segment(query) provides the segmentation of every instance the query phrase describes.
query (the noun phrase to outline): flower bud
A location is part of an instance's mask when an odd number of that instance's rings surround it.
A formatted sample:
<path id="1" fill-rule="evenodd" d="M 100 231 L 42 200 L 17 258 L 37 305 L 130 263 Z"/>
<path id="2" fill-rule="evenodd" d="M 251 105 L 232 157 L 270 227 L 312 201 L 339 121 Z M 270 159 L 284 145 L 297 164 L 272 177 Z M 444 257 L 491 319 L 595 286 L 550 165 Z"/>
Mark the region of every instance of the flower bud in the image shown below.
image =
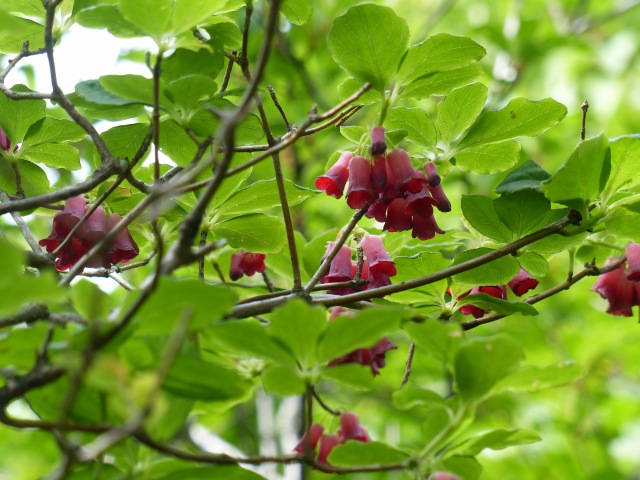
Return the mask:
<path id="1" fill-rule="evenodd" d="M 381 126 L 375 126 L 371 131 L 371 151 L 372 155 L 377 155 L 382 154 L 386 151 L 387 145 L 385 139 L 384 132 L 384 128 Z"/>

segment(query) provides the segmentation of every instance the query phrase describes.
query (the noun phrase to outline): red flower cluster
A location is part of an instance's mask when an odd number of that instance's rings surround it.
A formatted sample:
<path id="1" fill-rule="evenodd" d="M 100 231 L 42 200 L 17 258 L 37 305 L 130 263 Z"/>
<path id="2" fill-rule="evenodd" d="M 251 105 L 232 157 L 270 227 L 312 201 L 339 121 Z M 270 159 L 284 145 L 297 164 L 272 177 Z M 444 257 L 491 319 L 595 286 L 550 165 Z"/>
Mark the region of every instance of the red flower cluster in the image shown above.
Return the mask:
<path id="1" fill-rule="evenodd" d="M 539 281 L 530 276 L 525 269 L 521 268 L 520 272 L 507 284 L 515 295 L 519 297 L 538 286 Z M 483 286 L 475 287 L 459 298 L 474 294 L 483 293 L 487 294 L 493 297 L 505 300 L 507 299 L 507 292 L 506 285 L 500 285 L 496 286 Z M 491 311 L 482 309 L 472 304 L 468 304 L 461 307 L 460 310 L 464 315 L 472 315 L 476 318 L 480 318 Z"/>
<path id="2" fill-rule="evenodd" d="M 436 166 L 433 162 L 425 162 L 424 167 L 427 176 L 421 171 L 414 169 L 407 152 L 401 149 L 395 149 L 385 157 L 386 146 L 383 127 L 375 127 L 371 133 L 371 145 L 372 161 L 345 151 L 339 159 L 327 172 L 316 179 L 315 186 L 329 195 L 340 199 L 348 179 L 347 204 L 354 209 L 360 209 L 369 205 L 366 216 L 384 223 L 383 229 L 392 232 L 412 230 L 412 237 L 424 240 L 434 238 L 436 233 L 444 234 L 437 224 L 433 214 L 433 206 L 443 212 L 451 211 L 451 205 L 443 190 Z"/>
<path id="3" fill-rule="evenodd" d="M 354 413 L 346 412 L 340 416 L 340 427 L 336 435 L 324 434 L 324 429 L 322 425 L 318 424 L 312 424 L 308 432 L 305 433 L 294 449 L 294 451 L 300 454 L 304 452 L 305 446 L 309 441 L 310 448 L 314 450 L 320 445 L 317 459 L 319 463 L 329 465 L 327 458 L 332 450 L 337 445 L 344 444 L 346 441 L 351 440 L 367 443 L 371 440 L 367 432 L 359 423 L 359 419 Z"/>
<path id="4" fill-rule="evenodd" d="M 366 235 L 361 242 L 365 257 L 360 277 L 360 279 L 370 282 L 361 288 L 365 290 L 385 286 L 391 284 L 390 277 L 395 276 L 397 272 L 395 265 L 384 248 L 381 237 L 372 235 Z M 352 249 L 344 244 L 331 262 L 329 272 L 323 278 L 322 283 L 346 282 L 354 279 L 358 269 L 357 262 L 352 260 Z M 342 295 L 353 293 L 354 289 L 346 287 L 337 289 L 329 290 L 329 294 Z M 328 245 L 325 256 L 335 247 L 333 242 Z"/>
<path id="5" fill-rule="evenodd" d="M 625 273 L 625 266 L 622 265 L 618 268 L 600 276 L 596 282 L 592 290 L 597 292 L 610 303 L 606 313 L 622 316 L 632 316 L 632 307 L 636 305 L 640 305 L 640 244 L 632 243 L 626 247 L 627 267 L 627 273 Z M 605 265 L 607 266 L 617 261 L 617 258 L 609 258 Z"/>
<path id="6" fill-rule="evenodd" d="M 123 218 L 116 214 L 105 215 L 103 207 L 98 207 L 87 219 L 73 236 L 70 241 L 57 255 L 55 264 L 58 270 L 66 270 L 70 268 L 105 236 Z M 90 208 L 82 196 L 68 198 L 63 209 L 54 216 L 52 230 L 47 238 L 40 240 L 39 245 L 46 247 L 47 252 L 52 253 L 59 247 L 79 221 Z M 94 256 L 87 262 L 86 267 L 108 267 L 119 262 L 125 263 L 138 255 L 139 249 L 127 229 L 123 229 L 103 252 Z"/>
<path id="7" fill-rule="evenodd" d="M 252 276 L 257 272 L 262 273 L 266 270 L 265 260 L 266 256 L 267 255 L 258 253 L 248 252 L 241 250 L 241 251 L 232 255 L 231 260 L 229 276 L 234 281 L 240 279 L 243 275 Z"/>

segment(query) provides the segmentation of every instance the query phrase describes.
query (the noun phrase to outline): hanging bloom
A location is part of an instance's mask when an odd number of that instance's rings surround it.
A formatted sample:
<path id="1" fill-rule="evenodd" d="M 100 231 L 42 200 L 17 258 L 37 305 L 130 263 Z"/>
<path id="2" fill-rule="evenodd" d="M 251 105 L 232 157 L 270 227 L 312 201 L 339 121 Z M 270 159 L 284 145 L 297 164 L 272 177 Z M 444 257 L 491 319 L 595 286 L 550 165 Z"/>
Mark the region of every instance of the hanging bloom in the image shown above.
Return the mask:
<path id="1" fill-rule="evenodd" d="M 387 204 L 380 200 L 375 201 L 364 215 L 368 218 L 375 218 L 376 221 L 381 222 L 385 222 L 386 220 L 387 208 Z"/>
<path id="2" fill-rule="evenodd" d="M 433 214 L 427 217 L 420 215 L 413 215 L 413 224 L 412 237 L 422 240 L 428 240 L 434 238 L 436 233 L 441 234 L 447 233 L 439 227 Z"/>
<path id="3" fill-rule="evenodd" d="M 343 443 L 349 440 L 353 440 L 365 443 L 372 441 L 364 428 L 359 424 L 359 420 L 356 414 L 349 412 L 344 412 L 340 418 L 340 428 L 337 433 L 338 437 Z"/>
<path id="4" fill-rule="evenodd" d="M 374 235 L 365 235 L 361 242 L 361 245 L 368 262 L 369 272 L 371 276 L 376 276 L 383 274 L 390 277 L 395 276 L 397 272 L 395 264 L 391 259 L 384 247 L 381 237 Z"/>
<path id="5" fill-rule="evenodd" d="M 331 435 L 323 435 L 320 440 L 320 444 L 317 461 L 322 464 L 328 465 L 327 458 L 335 446 L 339 445 L 341 443 L 338 437 Z"/>
<path id="6" fill-rule="evenodd" d="M 425 217 L 430 217 L 433 213 L 433 206 L 437 205 L 438 203 L 431 195 L 429 191 L 425 186 L 418 193 L 409 193 L 406 197 L 408 204 L 405 213 L 410 216 L 419 215 Z"/>
<path id="7" fill-rule="evenodd" d="M 371 131 L 371 151 L 372 155 L 376 155 L 383 154 L 386 150 L 387 146 L 384 135 L 385 129 L 381 126 L 375 126 Z"/>
<path id="8" fill-rule="evenodd" d="M 387 164 L 390 169 L 396 191 L 401 192 L 408 192 L 415 193 L 419 191 L 426 182 L 424 176 L 413 168 L 409 156 L 406 151 L 399 149 L 394 149 L 387 156 Z"/>
<path id="9" fill-rule="evenodd" d="M 506 300 L 507 296 L 506 287 L 505 285 L 500 285 L 496 286 L 485 286 L 475 287 L 466 295 L 471 295 L 480 293 L 484 293 L 499 299 Z M 476 318 L 480 318 L 491 311 L 489 309 L 485 310 L 471 304 L 466 304 L 459 309 L 464 315 L 472 315 Z"/>
<path id="10" fill-rule="evenodd" d="M 371 182 L 374 193 L 380 193 L 384 192 L 388 182 L 386 160 L 383 155 L 376 155 L 373 160 L 373 164 L 371 172 Z"/>
<path id="11" fill-rule="evenodd" d="M 322 435 L 324 430 L 323 426 L 319 424 L 313 423 L 309 429 L 303 436 L 299 442 L 294 448 L 294 451 L 301 455 L 304 451 L 308 437 L 309 445 L 311 450 L 315 450 Z"/>
<path id="12" fill-rule="evenodd" d="M 539 281 L 532 277 L 530 275 L 524 268 L 521 268 L 519 273 L 508 283 L 509 288 L 510 288 L 516 296 L 521 296 L 530 290 L 534 289 L 539 285 Z"/>
<path id="13" fill-rule="evenodd" d="M 379 369 L 384 367 L 386 364 L 386 353 L 390 350 L 397 349 L 397 346 L 391 342 L 386 338 L 384 338 L 371 348 L 364 348 L 355 350 L 348 354 L 333 360 L 328 365 L 329 367 L 337 365 L 353 363 L 358 363 L 364 366 L 370 366 L 373 375 L 375 376 L 380 374 Z"/>
<path id="14" fill-rule="evenodd" d="M 624 265 L 616 269 L 599 276 L 592 290 L 597 292 L 610 303 L 606 313 L 622 316 L 632 316 L 632 307 L 638 304 L 638 287 L 636 282 L 629 281 L 624 271 Z M 617 258 L 609 258 L 604 265 L 608 266 L 616 262 Z"/>
<path id="15" fill-rule="evenodd" d="M 316 188 L 325 191 L 327 195 L 337 198 L 341 198 L 343 194 L 344 188 L 349 177 L 349 163 L 354 154 L 346 151 L 342 153 L 338 160 L 325 174 L 318 177 L 315 181 Z"/>
<path id="16" fill-rule="evenodd" d="M 323 277 L 323 283 L 329 283 L 349 281 L 353 278 L 352 273 L 352 264 L 351 259 L 352 255 L 352 251 L 350 247 L 346 245 L 342 245 L 330 265 L 329 273 Z M 326 251 L 325 258 L 334 247 L 336 242 L 330 242 Z"/>
<path id="17" fill-rule="evenodd" d="M 125 263 L 134 258 L 139 254 L 139 249 L 127 228 L 124 228 L 117 234 L 108 251 L 110 263 L 115 264 L 120 262 Z M 111 231 L 123 218 L 117 214 L 111 214 L 106 217 L 105 222 L 108 231 Z"/>
<path id="18" fill-rule="evenodd" d="M 371 165 L 367 159 L 361 156 L 356 156 L 351 159 L 349 163 L 349 186 L 347 192 L 347 204 L 354 209 L 360 209 L 369 204 L 373 204 L 376 199 L 375 193 L 372 186 L 371 179 Z"/>
<path id="19" fill-rule="evenodd" d="M 410 216 L 405 213 L 408 206 L 407 200 L 403 198 L 395 198 L 388 206 L 386 219 L 383 230 L 392 232 L 396 232 L 408 230 L 412 228 L 412 220 Z"/>
<path id="20" fill-rule="evenodd" d="M 231 280 L 236 281 L 244 275 L 253 276 L 256 272 L 263 273 L 266 268 L 265 262 L 266 255 L 258 253 L 248 252 L 241 250 L 242 251 L 232 254 L 229 275 Z"/>
<path id="21" fill-rule="evenodd" d="M 430 187 L 435 187 L 441 183 L 441 178 L 438 173 L 436 164 L 432 161 L 428 161 L 423 166 L 425 171 L 427 175 L 427 181 Z"/>
<path id="22" fill-rule="evenodd" d="M 429 478 L 429 480 L 461 480 L 459 476 L 446 472 L 434 472 Z"/>
<path id="23" fill-rule="evenodd" d="M 447 212 L 451 211 L 451 204 L 449 200 L 445 194 L 441 183 L 433 187 L 429 185 L 428 188 L 431 194 L 436 201 L 436 207 L 439 211 L 443 212 Z"/>
<path id="24" fill-rule="evenodd" d="M 640 244 L 636 243 L 630 243 L 625 250 L 627 261 L 628 268 L 627 279 L 631 281 L 640 281 Z"/>

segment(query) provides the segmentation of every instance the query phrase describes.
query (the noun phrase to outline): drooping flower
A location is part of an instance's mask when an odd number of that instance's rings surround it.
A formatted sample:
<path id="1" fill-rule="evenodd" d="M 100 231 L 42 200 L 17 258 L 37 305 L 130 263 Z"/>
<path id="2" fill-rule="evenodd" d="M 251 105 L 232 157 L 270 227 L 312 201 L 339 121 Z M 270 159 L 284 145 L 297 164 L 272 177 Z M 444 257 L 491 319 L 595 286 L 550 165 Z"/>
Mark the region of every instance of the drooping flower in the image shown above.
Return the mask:
<path id="1" fill-rule="evenodd" d="M 437 184 L 439 185 L 433 186 L 429 185 L 428 188 L 431 194 L 437 203 L 436 202 L 436 207 L 439 211 L 444 212 L 451 212 L 451 204 L 445 193 L 443 189 L 442 184 Z"/>
<path id="2" fill-rule="evenodd" d="M 371 177 L 371 165 L 367 159 L 361 156 L 354 156 L 349 163 L 349 186 L 347 190 L 347 204 L 353 209 L 360 209 L 368 204 L 372 204 L 376 201 L 376 196 L 372 186 Z"/>
<path id="3" fill-rule="evenodd" d="M 385 222 L 386 220 L 387 208 L 387 204 L 380 200 L 375 201 L 364 215 L 368 218 L 375 218 L 376 221 L 381 222 Z"/>
<path id="4" fill-rule="evenodd" d="M 341 155 L 338 160 L 325 174 L 318 177 L 315 181 L 316 188 L 325 191 L 327 195 L 337 198 L 341 198 L 343 194 L 344 188 L 349 177 L 349 163 L 354 155 L 352 152 L 345 151 Z"/>
<path id="5" fill-rule="evenodd" d="M 396 198 L 388 205 L 387 210 L 386 219 L 383 230 L 392 232 L 396 232 L 408 230 L 412 228 L 412 221 L 411 216 L 407 215 L 406 210 L 408 206 L 407 200 L 403 198 Z"/>
<path id="6" fill-rule="evenodd" d="M 386 161 L 385 157 L 382 155 L 378 155 L 374 157 L 373 162 L 371 173 L 371 182 L 374 193 L 380 193 L 384 192 L 388 181 Z"/>
<path id="7" fill-rule="evenodd" d="M 328 365 L 329 367 L 339 365 L 353 363 L 358 363 L 364 366 L 369 366 L 374 376 L 379 375 L 380 373 L 379 369 L 384 367 L 386 364 L 386 353 L 390 350 L 397 349 L 397 346 L 390 342 L 387 338 L 383 338 L 371 348 L 363 348 L 355 350 L 348 354 L 333 360 Z"/>
<path id="8" fill-rule="evenodd" d="M 461 480 L 459 476 L 446 472 L 434 472 L 429 478 L 429 480 Z"/>
<path id="9" fill-rule="evenodd" d="M 619 268 L 600 275 L 591 290 L 598 292 L 601 296 L 610 303 L 606 313 L 622 316 L 632 316 L 632 307 L 638 304 L 638 284 L 628 280 L 624 270 L 624 266 L 622 264 Z M 604 265 L 608 266 L 616 262 L 617 258 L 609 258 Z"/>
<path id="10" fill-rule="evenodd" d="M 521 296 L 530 290 L 534 289 L 539 285 L 539 281 L 532 277 L 530 275 L 524 268 L 521 268 L 519 273 L 508 283 L 509 288 L 510 288 L 516 296 Z"/>
<path id="11" fill-rule="evenodd" d="M 328 274 L 324 276 L 322 283 L 329 283 L 349 281 L 353 278 L 351 256 L 352 258 L 352 251 L 350 247 L 346 245 L 342 245 L 331 262 Z M 336 242 L 330 242 L 326 251 L 325 258 L 334 247 Z"/>
<path id="12" fill-rule="evenodd" d="M 303 453 L 308 439 L 309 445 L 311 450 L 315 450 L 322 435 L 324 431 L 324 427 L 322 425 L 313 423 L 309 429 L 303 436 L 299 442 L 294 448 L 294 451 L 300 454 Z"/>
<path id="13" fill-rule="evenodd" d="M 384 247 L 381 237 L 374 235 L 365 235 L 361 242 L 362 248 L 367 259 L 369 270 L 369 274 L 374 277 L 383 274 L 389 277 L 395 276 L 397 272 L 395 264 L 391 259 Z"/>
<path id="14" fill-rule="evenodd" d="M 471 295 L 480 293 L 484 293 L 499 299 L 506 300 L 507 296 L 506 287 L 505 285 L 499 285 L 495 286 L 485 286 L 475 287 L 466 295 Z M 480 318 L 491 311 L 489 309 L 485 310 L 472 304 L 466 304 L 459 309 L 464 315 L 472 315 L 476 318 Z"/>
<path id="15" fill-rule="evenodd" d="M 120 262 L 125 263 L 134 258 L 139 254 L 139 249 L 127 228 L 125 228 L 118 233 L 111 245 L 108 251 L 110 263 L 115 264 Z M 106 217 L 105 222 L 108 231 L 112 230 L 123 218 L 117 214 L 111 214 Z"/>
<path id="16" fill-rule="evenodd" d="M 428 161 L 423 166 L 427 175 L 427 181 L 430 187 L 435 187 L 441 183 L 441 178 L 438 173 L 436 164 L 434 162 Z"/>
<path id="17" fill-rule="evenodd" d="M 320 443 L 317 461 L 322 464 L 328 465 L 327 458 L 335 446 L 339 445 L 341 443 L 338 437 L 333 435 L 323 435 L 320 439 Z"/>
<path id="18" fill-rule="evenodd" d="M 357 415 L 351 412 L 344 412 L 340 418 L 340 424 L 341 428 L 338 430 L 337 434 L 342 443 L 346 442 L 348 440 L 353 440 L 365 443 L 372 441 L 364 428 L 359 423 Z"/>
<path id="19" fill-rule="evenodd" d="M 640 281 L 640 244 L 636 243 L 631 243 L 627 245 L 625 251 L 627 262 L 628 267 L 627 274 L 627 279 L 631 281 Z"/>
<path id="20" fill-rule="evenodd" d="M 410 216 L 419 215 L 425 217 L 430 217 L 433 213 L 433 206 L 437 205 L 438 203 L 431 195 L 428 189 L 426 187 L 415 193 L 409 193 L 406 198 L 408 204 L 405 213 Z"/>
<path id="21" fill-rule="evenodd" d="M 266 269 L 265 261 L 266 255 L 252 252 L 247 252 L 244 250 L 240 250 L 242 251 L 232 254 L 229 275 L 231 280 L 235 281 L 242 277 L 243 275 L 252 276 L 257 272 L 262 274 Z"/>
<path id="22" fill-rule="evenodd" d="M 436 234 L 445 234 L 446 232 L 439 227 L 433 214 L 427 217 L 420 215 L 413 215 L 413 224 L 412 237 L 422 240 L 428 240 L 434 238 Z"/>
<path id="23" fill-rule="evenodd" d="M 424 176 L 413 168 L 409 156 L 406 151 L 399 149 L 394 149 L 387 156 L 387 164 L 391 173 L 396 191 L 400 193 L 406 192 L 417 193 L 426 182 Z"/>
<path id="24" fill-rule="evenodd" d="M 387 146 L 384 135 L 385 129 L 381 126 L 375 126 L 371 131 L 371 151 L 372 155 L 376 155 L 383 154 L 386 150 Z"/>

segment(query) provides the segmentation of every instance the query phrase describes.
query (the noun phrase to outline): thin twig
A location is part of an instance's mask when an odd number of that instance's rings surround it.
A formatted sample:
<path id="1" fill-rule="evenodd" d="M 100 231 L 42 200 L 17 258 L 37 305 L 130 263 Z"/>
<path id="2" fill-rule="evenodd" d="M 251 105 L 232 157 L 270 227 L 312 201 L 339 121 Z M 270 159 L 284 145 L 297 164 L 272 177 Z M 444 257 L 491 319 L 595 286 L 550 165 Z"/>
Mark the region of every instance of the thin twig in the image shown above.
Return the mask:
<path id="1" fill-rule="evenodd" d="M 589 103 L 586 99 L 581 106 L 582 112 L 581 126 L 580 133 L 580 139 L 581 141 L 585 140 L 586 130 L 586 122 L 587 112 L 589 107 Z"/>
<path id="2" fill-rule="evenodd" d="M 412 368 L 412 364 L 415 351 L 415 344 L 411 341 L 409 348 L 407 359 L 406 361 L 404 374 L 401 383 L 400 387 L 401 389 L 405 386 L 409 379 L 411 372 Z"/>
<path id="3" fill-rule="evenodd" d="M 285 112 L 278 99 L 274 89 L 272 85 L 268 85 L 267 88 L 270 94 L 272 100 L 274 104 L 278 110 L 285 124 L 286 130 L 288 133 L 291 129 L 291 125 L 287 117 Z"/>

